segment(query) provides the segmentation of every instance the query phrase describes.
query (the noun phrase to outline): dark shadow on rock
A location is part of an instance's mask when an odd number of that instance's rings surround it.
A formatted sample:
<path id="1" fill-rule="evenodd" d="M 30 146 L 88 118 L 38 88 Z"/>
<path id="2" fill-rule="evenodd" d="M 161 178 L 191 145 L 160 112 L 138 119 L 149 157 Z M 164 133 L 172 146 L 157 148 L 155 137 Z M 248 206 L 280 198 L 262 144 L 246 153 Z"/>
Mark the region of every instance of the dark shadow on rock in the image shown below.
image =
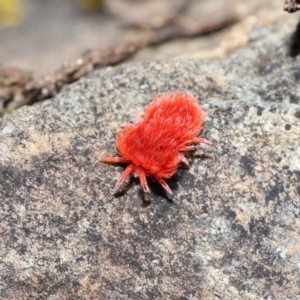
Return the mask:
<path id="1" fill-rule="evenodd" d="M 151 199 L 155 196 L 161 197 L 166 200 L 170 203 L 173 203 L 173 195 L 169 195 L 160 184 L 150 177 L 147 177 L 147 181 L 151 194 L 149 195 L 146 194 L 141 187 L 138 189 L 138 193 L 139 199 L 141 199 L 143 203 L 143 206 L 147 206 L 151 204 Z M 133 188 L 134 185 L 140 185 L 139 179 L 134 177 L 130 176 L 126 184 L 119 189 L 114 195 L 115 198 L 120 198 L 124 196 L 129 190 Z M 169 179 L 165 179 L 170 188 L 174 193 L 178 188 L 178 182 L 183 179 L 184 169 L 179 169 L 176 174 Z"/>
<path id="2" fill-rule="evenodd" d="M 151 202 L 152 195 L 158 196 L 163 198 L 170 203 L 174 203 L 173 199 L 174 193 L 178 190 L 179 186 L 179 182 L 185 182 L 188 178 L 189 167 L 186 167 L 182 165 L 178 169 L 174 176 L 169 179 L 164 179 L 169 186 L 173 193 L 173 195 L 169 195 L 165 190 L 159 183 L 149 177 L 147 181 L 151 192 L 151 195 L 147 195 L 141 190 L 140 197 L 142 197 L 143 201 L 146 206 L 150 204 Z M 186 152 L 186 156 L 189 161 L 191 167 L 197 158 L 202 160 L 207 159 L 213 159 L 213 157 L 209 155 L 203 154 L 198 154 L 194 152 Z"/>
<path id="3" fill-rule="evenodd" d="M 171 204 L 175 202 L 174 201 L 173 199 L 174 195 L 169 195 L 161 185 L 153 179 L 150 178 L 147 180 L 151 193 L 150 195 L 146 195 L 141 189 L 141 191 L 139 195 L 142 197 L 144 204 L 147 204 L 151 203 L 151 198 L 153 198 L 153 196 L 157 196 L 162 198 L 164 199 Z M 173 193 L 174 194 L 178 189 L 178 183 L 184 179 L 184 175 L 187 170 L 186 170 L 179 168 L 175 175 L 173 176 L 169 179 L 165 179 L 166 182 L 169 186 Z"/>
<path id="4" fill-rule="evenodd" d="M 299 21 L 296 27 L 296 29 L 294 33 L 292 35 L 289 44 L 289 56 L 294 57 L 298 56 L 300 53 L 300 21 Z"/>
<path id="5" fill-rule="evenodd" d="M 138 191 L 138 198 L 141 198 L 142 200 L 142 205 L 143 207 L 147 207 L 150 206 L 151 202 L 152 204 L 151 199 L 151 194 L 149 195 L 146 194 L 142 189 L 141 187 Z"/>
<path id="6" fill-rule="evenodd" d="M 168 179 L 164 179 L 169 186 L 173 193 L 173 195 L 169 195 L 161 185 L 156 181 L 150 177 L 147 177 L 147 181 L 151 194 L 149 195 L 146 194 L 141 187 L 138 190 L 138 196 L 142 201 L 142 205 L 146 207 L 150 205 L 152 201 L 153 197 L 157 196 L 167 200 L 170 204 L 174 203 L 173 198 L 174 194 L 178 189 L 178 183 L 183 180 L 186 176 L 186 172 L 189 172 L 189 167 L 180 166 L 174 176 Z M 120 198 L 124 196 L 135 184 L 140 185 L 139 179 L 132 176 L 130 176 L 126 184 L 121 187 L 114 195 L 115 198 Z M 191 167 L 196 159 L 212 159 L 213 157 L 209 155 L 203 154 L 198 154 L 195 152 L 187 152 L 186 156 L 189 161 Z"/>
<path id="7" fill-rule="evenodd" d="M 116 198 L 120 198 L 124 196 L 133 186 L 133 185 L 135 181 L 136 183 L 137 179 L 131 176 L 130 175 L 129 179 L 126 184 L 121 187 L 122 188 L 118 190 L 118 191 L 114 193 L 114 197 Z"/>
<path id="8" fill-rule="evenodd" d="M 159 183 L 154 180 L 150 179 L 149 181 L 148 179 L 148 184 L 152 194 L 156 196 L 160 197 L 166 200 L 171 203 L 173 203 L 172 195 L 169 195 Z M 167 183 L 170 187 L 173 192 L 174 192 L 174 186 L 170 186 L 170 179 L 165 181 L 167 182 Z"/>

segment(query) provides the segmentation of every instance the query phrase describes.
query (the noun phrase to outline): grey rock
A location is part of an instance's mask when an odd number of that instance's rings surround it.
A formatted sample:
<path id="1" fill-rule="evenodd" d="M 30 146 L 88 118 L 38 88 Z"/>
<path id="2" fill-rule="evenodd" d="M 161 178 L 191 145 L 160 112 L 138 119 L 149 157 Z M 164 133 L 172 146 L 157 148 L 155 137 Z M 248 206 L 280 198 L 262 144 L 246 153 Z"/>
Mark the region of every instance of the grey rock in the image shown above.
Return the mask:
<path id="1" fill-rule="evenodd" d="M 253 41 L 258 40 L 268 35 L 269 31 L 267 27 L 265 26 L 260 26 L 258 27 L 254 27 L 249 33 L 249 37 L 250 41 Z"/>
<path id="2" fill-rule="evenodd" d="M 0 121 L 0 299 L 296 299 L 300 299 L 300 97 L 300 61 L 287 56 L 286 41 L 269 40 L 215 62 L 179 59 L 145 63 L 133 63 L 92 73 L 89 77 L 74 84 L 55 98 L 33 107 L 22 108 Z M 98 163 L 99 157 L 116 154 L 115 135 L 123 123 L 134 121 L 136 111 L 141 112 L 154 95 L 172 90 L 178 90 L 194 95 L 203 106 L 207 113 L 205 128 L 201 135 L 211 140 L 214 146 L 198 146 L 198 150 L 190 156 L 191 166 L 189 170 L 180 169 L 168 182 L 175 193 L 171 201 L 157 184 L 148 179 L 152 193 L 149 199 L 144 196 L 136 180 L 130 179 L 122 193 L 114 197 L 112 189 L 123 167 Z"/>

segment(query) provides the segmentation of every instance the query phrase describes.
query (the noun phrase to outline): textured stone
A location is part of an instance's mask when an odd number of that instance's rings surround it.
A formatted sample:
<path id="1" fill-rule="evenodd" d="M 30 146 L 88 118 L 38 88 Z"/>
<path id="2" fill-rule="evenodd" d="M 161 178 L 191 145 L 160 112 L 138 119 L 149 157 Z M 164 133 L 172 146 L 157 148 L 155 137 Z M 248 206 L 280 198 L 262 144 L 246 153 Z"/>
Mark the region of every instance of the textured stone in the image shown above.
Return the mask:
<path id="1" fill-rule="evenodd" d="M 38 106 L 22 108 L 0 121 L 0 258 L 0 299 L 247 299 L 299 299 L 300 295 L 300 105 L 299 95 L 300 61 L 287 56 L 286 42 L 279 42 L 275 35 L 251 48 L 214 62 L 183 59 L 144 63 L 134 63 L 93 73 L 90 77 L 72 85 L 64 93 Z M 123 167 L 98 163 L 99 156 L 116 155 L 114 142 L 116 133 L 123 123 L 134 121 L 136 111 L 141 112 L 154 95 L 171 90 L 179 90 L 194 95 L 208 112 L 203 136 L 214 142 L 212 147 L 202 146 L 189 158 L 192 166 L 189 170 L 180 169 L 168 182 L 174 191 L 174 199 L 168 199 L 161 188 L 149 178 L 149 185 L 154 194 L 145 198 L 136 180 L 130 179 L 122 194 L 113 196 L 112 189 Z"/>

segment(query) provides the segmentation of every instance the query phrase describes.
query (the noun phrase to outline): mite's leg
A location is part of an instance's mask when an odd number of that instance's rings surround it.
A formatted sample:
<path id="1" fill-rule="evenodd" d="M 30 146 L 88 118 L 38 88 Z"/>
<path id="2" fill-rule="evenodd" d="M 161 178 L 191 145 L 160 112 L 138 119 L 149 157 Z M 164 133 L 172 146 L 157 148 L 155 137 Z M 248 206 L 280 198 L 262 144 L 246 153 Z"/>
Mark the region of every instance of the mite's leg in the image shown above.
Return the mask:
<path id="1" fill-rule="evenodd" d="M 212 145 L 212 142 L 206 139 L 202 138 L 195 137 L 193 140 L 194 143 L 201 143 L 209 145 Z"/>
<path id="2" fill-rule="evenodd" d="M 183 154 L 180 155 L 181 161 L 186 168 L 189 168 L 190 167 L 189 162 Z"/>
<path id="3" fill-rule="evenodd" d="M 146 174 L 145 174 L 144 170 L 140 169 L 137 172 L 137 174 L 140 180 L 140 183 L 145 193 L 150 194 L 150 190 L 148 186 L 146 178 Z"/>
<path id="4" fill-rule="evenodd" d="M 158 177 L 154 177 L 154 178 L 167 192 L 172 195 L 173 193 L 169 186 L 168 185 L 163 179 Z"/>
<path id="5" fill-rule="evenodd" d="M 141 115 L 137 110 L 135 113 L 136 123 L 138 123 L 142 121 L 143 119 Z"/>
<path id="6" fill-rule="evenodd" d="M 122 185 L 128 176 L 134 171 L 135 167 L 135 165 L 131 164 L 130 165 L 126 167 L 126 168 L 119 178 L 115 186 L 114 191 L 115 192 L 119 191 L 118 190 Z"/>
<path id="7" fill-rule="evenodd" d="M 112 163 L 124 163 L 128 162 L 123 158 L 121 157 L 103 157 L 102 159 L 101 157 L 99 161 L 101 162 Z"/>
<path id="8" fill-rule="evenodd" d="M 191 151 L 195 150 L 195 146 L 193 145 L 188 145 L 186 146 L 182 147 L 184 148 L 179 149 L 179 151 Z"/>
<path id="9" fill-rule="evenodd" d="M 133 125 L 129 123 L 125 123 L 120 126 L 122 129 L 128 126 L 132 126 Z"/>

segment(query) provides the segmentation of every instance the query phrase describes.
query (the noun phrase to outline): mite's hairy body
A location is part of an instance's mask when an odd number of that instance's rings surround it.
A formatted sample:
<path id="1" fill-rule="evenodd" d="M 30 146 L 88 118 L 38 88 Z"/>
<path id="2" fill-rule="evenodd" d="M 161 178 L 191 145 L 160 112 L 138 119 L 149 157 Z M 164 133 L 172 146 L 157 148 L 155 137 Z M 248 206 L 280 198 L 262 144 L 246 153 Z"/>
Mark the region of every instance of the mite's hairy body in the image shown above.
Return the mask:
<path id="1" fill-rule="evenodd" d="M 129 164 L 125 170 L 121 175 L 116 185 L 115 192 L 120 188 L 126 178 L 131 174 L 140 178 L 140 182 L 145 192 L 150 193 L 145 176 L 151 176 L 164 187 L 167 192 L 172 194 L 172 191 L 164 180 L 164 178 L 169 178 L 176 173 L 179 164 L 182 163 L 188 166 L 188 162 L 184 155 L 184 151 L 190 151 L 194 149 L 194 144 L 199 143 L 211 144 L 211 142 L 205 139 L 197 137 L 203 127 L 205 114 L 201 107 L 193 97 L 182 93 L 177 92 L 175 93 L 168 93 L 155 97 L 151 103 L 146 107 L 144 115 L 135 125 L 125 125 L 122 132 L 117 134 L 116 146 L 118 150 L 120 157 L 104 157 L 99 160 L 103 162 L 114 163 L 120 162 Z"/>

